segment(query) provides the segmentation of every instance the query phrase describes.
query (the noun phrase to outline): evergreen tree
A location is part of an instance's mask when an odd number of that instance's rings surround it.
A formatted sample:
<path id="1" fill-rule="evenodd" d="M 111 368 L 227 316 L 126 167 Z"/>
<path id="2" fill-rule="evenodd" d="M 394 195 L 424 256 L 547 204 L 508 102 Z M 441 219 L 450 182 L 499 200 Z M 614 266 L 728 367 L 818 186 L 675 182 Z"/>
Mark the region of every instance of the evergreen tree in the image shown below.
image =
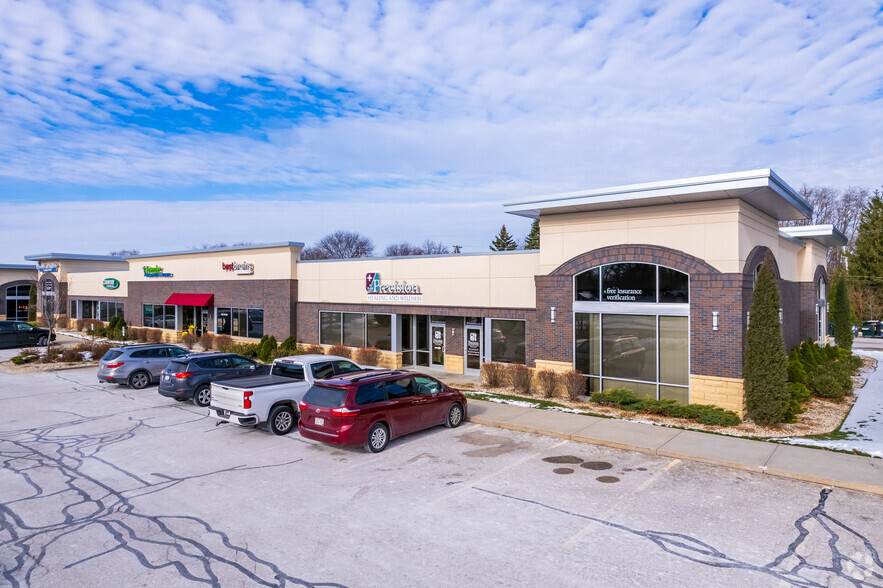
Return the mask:
<path id="1" fill-rule="evenodd" d="M 833 332 L 835 341 L 838 347 L 851 351 L 853 342 L 853 336 L 851 324 L 851 319 L 852 315 L 849 297 L 847 291 L 846 277 L 842 273 L 835 278 L 835 297 L 833 311 Z"/>
<path id="2" fill-rule="evenodd" d="M 540 247 L 539 219 L 535 219 L 533 222 L 529 233 L 525 240 L 524 250 L 538 250 Z"/>
<path id="3" fill-rule="evenodd" d="M 513 237 L 508 232 L 504 224 L 500 232 L 490 246 L 490 250 L 495 251 L 508 251 L 517 249 L 517 243 Z"/>
<path id="4" fill-rule="evenodd" d="M 848 274 L 851 284 L 858 286 L 866 285 L 875 299 L 877 306 L 883 302 L 883 283 L 880 279 L 883 275 L 883 194 L 877 189 L 866 208 L 862 211 L 859 224 L 854 248 L 848 257 Z"/>
<path id="5" fill-rule="evenodd" d="M 784 419 L 790 395 L 790 391 L 787 383 L 788 373 L 788 358 L 785 352 L 779 319 L 779 310 L 780 302 L 772 269 L 772 260 L 767 260 L 758 270 L 754 288 L 753 302 L 750 312 L 750 321 L 746 337 L 745 354 L 743 366 L 746 411 L 748 416 L 761 426 L 776 424 Z"/>
<path id="6" fill-rule="evenodd" d="M 32 282 L 29 292 L 29 300 L 27 320 L 30 322 L 36 321 L 37 301 L 37 293 L 36 284 Z"/>

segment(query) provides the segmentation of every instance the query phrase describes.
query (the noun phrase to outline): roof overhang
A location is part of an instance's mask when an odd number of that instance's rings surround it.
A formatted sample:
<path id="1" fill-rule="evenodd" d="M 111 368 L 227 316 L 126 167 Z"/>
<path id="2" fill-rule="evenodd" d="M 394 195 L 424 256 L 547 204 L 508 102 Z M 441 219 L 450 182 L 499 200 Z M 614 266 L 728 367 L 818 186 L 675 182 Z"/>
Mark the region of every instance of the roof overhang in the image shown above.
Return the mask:
<path id="1" fill-rule="evenodd" d="M 530 218 L 538 218 L 542 215 L 612 210 L 669 204 L 678 204 L 717 200 L 740 199 L 779 221 L 808 219 L 812 214 L 812 208 L 801 196 L 770 169 L 757 170 L 631 185 L 558 194 L 504 204 L 504 212 Z"/>
<path id="2" fill-rule="evenodd" d="M 848 241 L 844 234 L 833 225 L 806 225 L 780 228 L 780 232 L 790 238 L 798 239 L 802 241 L 810 240 L 826 247 L 834 247 L 847 245 Z"/>
<path id="3" fill-rule="evenodd" d="M 125 261 L 124 257 L 99 255 L 89 255 L 62 253 L 52 253 L 29 255 L 24 256 L 24 259 L 31 261 L 54 260 L 74 260 L 97 261 Z"/>

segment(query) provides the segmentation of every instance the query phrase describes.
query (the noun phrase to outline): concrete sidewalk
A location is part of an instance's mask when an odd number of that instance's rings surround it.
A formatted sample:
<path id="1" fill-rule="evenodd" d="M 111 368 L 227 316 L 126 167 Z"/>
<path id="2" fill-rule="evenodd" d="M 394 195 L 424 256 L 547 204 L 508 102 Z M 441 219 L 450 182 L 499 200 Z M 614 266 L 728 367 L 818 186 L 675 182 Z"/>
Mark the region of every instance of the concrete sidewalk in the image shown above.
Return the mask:
<path id="1" fill-rule="evenodd" d="M 577 442 L 588 443 L 735 468 L 883 495 L 883 459 L 844 454 L 828 451 L 678 429 L 592 416 L 529 408 L 469 399 L 469 422 L 512 430 L 562 438 Z"/>

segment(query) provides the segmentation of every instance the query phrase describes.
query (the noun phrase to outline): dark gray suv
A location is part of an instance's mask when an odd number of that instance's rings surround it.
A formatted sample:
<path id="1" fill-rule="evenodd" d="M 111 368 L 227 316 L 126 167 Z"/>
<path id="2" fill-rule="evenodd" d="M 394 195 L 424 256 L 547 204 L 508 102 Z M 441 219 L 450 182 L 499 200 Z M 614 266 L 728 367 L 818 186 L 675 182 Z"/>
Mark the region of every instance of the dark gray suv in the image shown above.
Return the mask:
<path id="1" fill-rule="evenodd" d="M 211 397 L 210 386 L 213 381 L 232 379 L 240 377 L 269 374 L 270 366 L 260 364 L 250 359 L 230 353 L 207 352 L 209 353 L 194 353 L 170 361 L 162 372 L 158 390 L 161 395 L 181 401 L 192 399 L 197 406 L 205 407 L 210 404 Z"/>
<path id="2" fill-rule="evenodd" d="M 188 355 L 188 351 L 178 346 L 165 344 L 142 344 L 113 347 L 99 360 L 98 379 L 101 382 L 115 383 L 128 386 L 135 389 L 141 389 L 159 380 L 161 371 L 171 360 Z"/>

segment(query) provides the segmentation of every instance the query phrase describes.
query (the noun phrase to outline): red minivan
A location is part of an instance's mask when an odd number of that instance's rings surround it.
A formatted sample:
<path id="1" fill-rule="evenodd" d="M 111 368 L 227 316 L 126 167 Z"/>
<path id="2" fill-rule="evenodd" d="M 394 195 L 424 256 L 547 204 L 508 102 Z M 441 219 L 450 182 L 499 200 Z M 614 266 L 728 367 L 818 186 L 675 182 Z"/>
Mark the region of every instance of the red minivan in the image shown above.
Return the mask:
<path id="1" fill-rule="evenodd" d="M 382 452 L 390 439 L 435 426 L 444 424 L 451 428 L 459 426 L 467 416 L 467 400 L 460 391 L 426 375 L 399 370 L 389 370 L 346 374 L 318 381 L 307 392 L 300 403 L 299 431 L 305 438 L 338 445 L 351 446 L 363 445 L 371 452 Z"/>

